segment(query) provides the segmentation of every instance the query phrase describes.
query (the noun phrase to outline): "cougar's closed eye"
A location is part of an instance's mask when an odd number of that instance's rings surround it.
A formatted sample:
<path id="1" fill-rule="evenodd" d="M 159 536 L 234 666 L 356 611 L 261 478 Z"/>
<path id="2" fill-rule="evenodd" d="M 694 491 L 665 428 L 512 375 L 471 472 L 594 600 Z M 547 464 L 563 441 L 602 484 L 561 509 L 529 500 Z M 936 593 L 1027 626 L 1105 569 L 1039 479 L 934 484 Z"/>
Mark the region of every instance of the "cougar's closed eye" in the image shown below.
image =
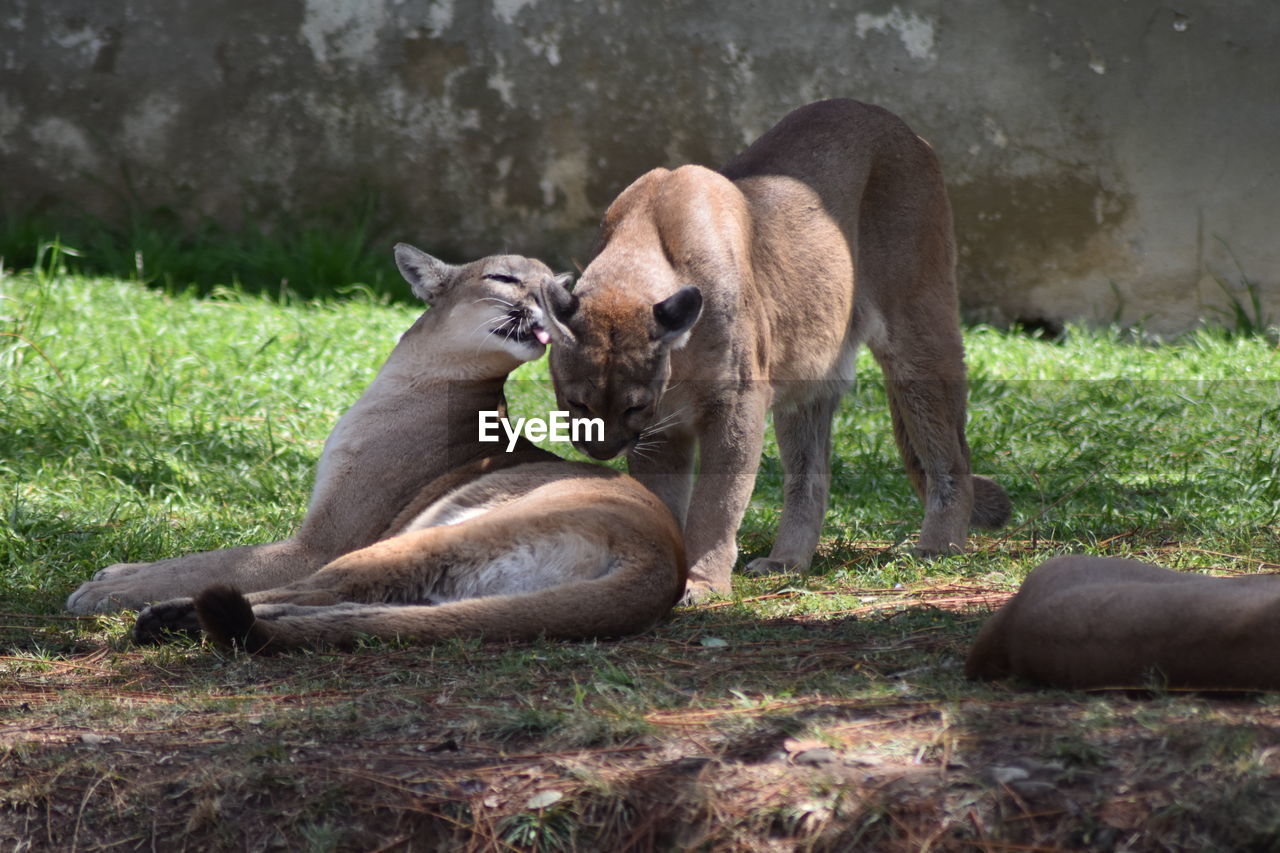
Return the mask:
<path id="1" fill-rule="evenodd" d="M 520 284 L 520 279 L 514 276 L 502 273 L 488 273 L 483 276 L 484 279 L 501 283 L 510 284 Z"/>

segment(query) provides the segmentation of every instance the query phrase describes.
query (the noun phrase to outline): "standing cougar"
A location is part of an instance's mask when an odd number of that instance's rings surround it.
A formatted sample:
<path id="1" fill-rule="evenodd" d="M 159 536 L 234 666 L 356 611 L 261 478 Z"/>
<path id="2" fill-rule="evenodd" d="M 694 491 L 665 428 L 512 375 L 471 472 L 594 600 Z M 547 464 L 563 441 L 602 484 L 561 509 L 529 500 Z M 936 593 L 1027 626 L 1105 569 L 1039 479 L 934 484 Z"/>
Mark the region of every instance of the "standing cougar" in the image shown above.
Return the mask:
<path id="1" fill-rule="evenodd" d="M 883 109 L 849 100 L 828 100 L 796 109 L 718 173 L 698 166 L 652 170 L 627 187 L 606 212 L 590 262 L 574 292 L 550 283 L 540 297 L 553 339 L 551 368 L 559 403 L 577 417 L 600 417 L 606 424 L 602 440 L 578 442 L 579 449 L 599 460 L 627 453 L 630 472 L 664 499 L 683 524 L 690 561 L 690 598 L 728 592 L 737 552 L 735 536 L 754 486 L 767 411 L 772 410 L 785 475 L 784 502 L 778 535 L 769 557 L 752 561 L 747 571 L 765 573 L 807 568 L 815 551 L 828 499 L 832 416 L 853 379 L 856 348 L 865 341 L 885 374 L 893 430 L 909 479 L 924 502 L 925 514 L 917 551 L 927 555 L 963 550 L 970 523 L 994 529 L 1007 522 L 1011 506 L 995 481 L 971 475 L 965 434 L 966 384 L 955 280 L 955 251 L 950 208 L 935 154 L 902 121 Z"/>
<path id="2" fill-rule="evenodd" d="M 73 595 L 69 606 L 82 612 L 162 600 L 139 614 L 134 637 L 151 641 L 167 630 L 203 627 L 215 640 L 261 652 L 316 645 L 349 645 L 361 634 L 422 640 L 479 635 L 495 639 L 610 636 L 640 631 L 668 612 L 685 587 L 685 562 L 679 526 L 658 499 L 629 477 L 597 466 L 564 461 L 522 439 L 511 453 L 479 440 L 478 413 L 502 409 L 504 379 L 518 364 L 542 355 L 548 337 L 531 291 L 554 280 L 548 268 L 536 261 L 514 256 L 492 257 L 454 268 L 402 243 L 395 258 L 414 292 L 432 307 L 405 333 L 369 389 L 339 421 L 325 444 L 308 513 L 297 536 L 280 543 L 194 555 L 139 566 L 107 569 Z"/>

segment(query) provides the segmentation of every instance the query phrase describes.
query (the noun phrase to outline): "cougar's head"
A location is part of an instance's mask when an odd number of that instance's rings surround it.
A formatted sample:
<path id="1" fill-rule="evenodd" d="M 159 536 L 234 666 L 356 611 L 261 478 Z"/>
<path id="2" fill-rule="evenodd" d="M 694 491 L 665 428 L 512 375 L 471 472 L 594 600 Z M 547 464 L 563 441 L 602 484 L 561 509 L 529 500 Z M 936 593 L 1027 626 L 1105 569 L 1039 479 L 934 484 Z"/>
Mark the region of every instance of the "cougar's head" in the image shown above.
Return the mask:
<path id="1" fill-rule="evenodd" d="M 486 360 L 514 362 L 506 366 L 507 372 L 517 364 L 537 359 L 544 353 L 550 338 L 543 312 L 537 301 L 538 290 L 549 287 L 563 288 L 572 276 L 557 276 L 539 260 L 513 255 L 490 256 L 461 266 L 450 265 L 408 244 L 400 243 L 394 248 L 397 266 L 415 294 L 432 308 L 422 319 L 432 323 L 431 342 L 443 355 L 472 360 L 478 365 Z"/>
<path id="2" fill-rule="evenodd" d="M 551 281 L 539 290 L 539 301 L 554 342 L 549 360 L 558 403 L 574 420 L 599 419 L 603 422 L 603 437 L 591 430 L 575 430 L 575 447 L 597 460 L 611 459 L 635 447 L 659 418 L 659 404 L 670 377 L 670 353 L 685 343 L 702 310 L 702 295 L 697 287 L 685 286 L 657 303 L 629 294 L 622 288 L 596 288 L 580 296 L 569 291 L 563 283 Z"/>

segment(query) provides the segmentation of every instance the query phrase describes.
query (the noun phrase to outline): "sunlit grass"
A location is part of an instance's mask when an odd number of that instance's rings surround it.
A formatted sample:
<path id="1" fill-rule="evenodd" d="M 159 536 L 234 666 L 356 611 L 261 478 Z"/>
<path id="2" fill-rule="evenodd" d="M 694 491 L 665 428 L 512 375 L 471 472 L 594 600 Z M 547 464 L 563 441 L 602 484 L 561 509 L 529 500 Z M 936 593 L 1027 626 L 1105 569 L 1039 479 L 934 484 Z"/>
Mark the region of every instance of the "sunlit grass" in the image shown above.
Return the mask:
<path id="1" fill-rule="evenodd" d="M 5 597 L 25 607 L 55 611 L 66 592 L 100 565 L 282 537 L 292 529 L 306 503 L 313 463 L 332 424 L 365 386 L 418 309 L 359 294 L 342 301 L 278 302 L 225 289 L 203 299 L 165 294 L 130 282 L 62 274 L 52 256 L 41 269 L 0 279 L 0 404 L 0 570 Z M 1016 510 L 1011 536 L 1077 547 L 1152 548 L 1171 542 L 1271 559 L 1280 492 L 1280 352 L 1264 338 L 1234 337 L 1206 329 L 1173 344 L 1157 345 L 1126 332 L 1073 328 L 1057 343 L 980 327 L 966 333 L 971 380 L 969 435 L 975 470 L 994 476 L 1010 491 Z M 918 528 L 921 511 L 896 458 L 878 369 L 865 353 L 858 364 L 859 381 L 838 412 L 831 507 L 818 572 L 860 572 L 869 580 L 907 580 L 925 571 L 991 572 L 991 559 L 949 560 L 925 569 L 895 547 L 888 558 L 866 559 L 866 543 L 905 544 Z M 742 531 L 744 552 L 766 550 L 780 507 L 782 471 L 770 436 L 752 506 Z M 515 414 L 538 415 L 555 406 L 544 360 L 519 369 L 508 389 Z"/>

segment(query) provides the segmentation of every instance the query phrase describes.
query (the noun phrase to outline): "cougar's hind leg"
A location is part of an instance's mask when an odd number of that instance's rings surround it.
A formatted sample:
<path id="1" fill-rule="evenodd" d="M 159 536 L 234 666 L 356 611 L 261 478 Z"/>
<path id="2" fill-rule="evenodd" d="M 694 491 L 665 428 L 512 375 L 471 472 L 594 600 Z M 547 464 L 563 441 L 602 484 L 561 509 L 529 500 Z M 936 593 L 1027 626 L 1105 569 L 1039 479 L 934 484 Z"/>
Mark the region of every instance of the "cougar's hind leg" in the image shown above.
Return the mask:
<path id="1" fill-rule="evenodd" d="M 755 559 L 745 568 L 748 573 L 760 575 L 806 570 L 816 549 L 827 507 L 830 487 L 831 439 L 832 420 L 840 398 L 839 390 L 835 389 L 793 405 L 780 405 L 773 411 L 775 431 L 784 473 L 783 509 L 775 542 L 768 557 Z"/>
<path id="2" fill-rule="evenodd" d="M 966 384 L 963 378 L 919 378 L 921 373 L 902 366 L 895 358 L 880 358 L 884 372 L 894 434 L 908 477 L 924 505 L 925 514 L 917 549 L 923 557 L 964 551 L 973 505 L 973 481 L 970 473 L 969 452 L 964 436 Z"/>
<path id="3" fill-rule="evenodd" d="M 457 525 L 422 529 L 399 535 L 344 555 L 330 562 L 311 575 L 291 584 L 246 595 L 250 604 L 289 604 L 303 606 L 328 606 L 346 602 L 369 603 L 402 603 L 428 601 L 446 573 L 459 565 Z"/>
<path id="4" fill-rule="evenodd" d="M 432 604 L 461 598 L 514 593 L 554 585 L 579 574 L 592 575 L 606 568 L 609 556 L 604 546 L 573 532 L 572 513 L 565 514 L 563 524 L 550 509 L 538 515 L 543 529 L 531 530 L 525 513 L 517 512 L 506 515 L 500 510 L 481 518 L 404 533 L 336 559 L 311 576 L 289 586 L 245 596 L 251 605 L 280 604 L 314 607 L 351 603 L 368 604 Z"/>
<path id="5" fill-rule="evenodd" d="M 563 516 L 567 523 L 556 522 L 554 514 L 538 513 L 538 518 L 551 521 L 539 535 L 530 535 L 528 513 L 517 513 L 500 524 L 488 524 L 467 538 L 478 544 L 470 551 L 461 540 L 444 543 L 432 556 L 447 564 L 437 588 L 441 602 L 434 607 L 408 602 L 347 601 L 322 607 L 282 601 L 257 603 L 229 589 L 207 590 L 195 599 L 201 625 L 216 642 L 266 654 L 298 647 L 349 646 L 362 636 L 433 641 L 447 637 L 483 636 L 495 639 L 531 639 L 539 636 L 562 637 L 614 636 L 639 630 L 670 608 L 679 578 L 673 554 L 649 543 L 653 530 L 632 531 L 640 557 L 619 557 L 610 550 L 611 535 L 584 533 L 572 523 L 581 505 L 576 501 Z M 628 522 L 619 518 L 618 530 L 625 530 Z"/>

